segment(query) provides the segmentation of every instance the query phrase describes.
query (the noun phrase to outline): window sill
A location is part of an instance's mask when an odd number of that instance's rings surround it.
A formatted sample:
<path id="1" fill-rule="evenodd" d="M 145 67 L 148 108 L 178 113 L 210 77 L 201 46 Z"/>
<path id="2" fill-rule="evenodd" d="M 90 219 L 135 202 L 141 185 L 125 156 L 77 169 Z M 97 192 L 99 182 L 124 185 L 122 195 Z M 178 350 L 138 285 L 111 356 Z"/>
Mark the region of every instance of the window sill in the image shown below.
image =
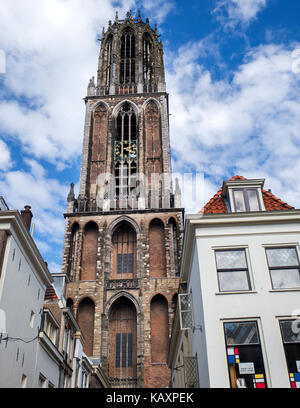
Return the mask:
<path id="1" fill-rule="evenodd" d="M 257 294 L 258 292 L 253 290 L 250 290 L 246 291 L 241 291 L 225 292 L 216 292 L 215 295 L 226 295 L 243 294 Z"/>
<path id="2" fill-rule="evenodd" d="M 300 290 L 300 288 L 288 288 L 290 289 L 286 288 L 286 289 L 284 288 L 282 289 L 270 289 L 269 291 L 270 293 L 277 292 L 299 292 Z"/>

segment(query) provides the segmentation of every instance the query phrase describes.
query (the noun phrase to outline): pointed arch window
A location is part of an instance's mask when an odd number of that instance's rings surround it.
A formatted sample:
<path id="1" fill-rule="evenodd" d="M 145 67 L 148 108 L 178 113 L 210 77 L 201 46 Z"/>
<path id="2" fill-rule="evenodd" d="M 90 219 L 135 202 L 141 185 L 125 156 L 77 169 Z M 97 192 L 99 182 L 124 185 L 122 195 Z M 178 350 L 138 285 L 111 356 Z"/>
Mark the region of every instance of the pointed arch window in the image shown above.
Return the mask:
<path id="1" fill-rule="evenodd" d="M 138 152 L 137 129 L 137 119 L 133 108 L 129 103 L 125 103 L 120 110 L 116 120 L 116 134 L 114 154 L 115 168 L 115 193 L 116 199 L 120 198 L 128 198 L 136 187 L 137 178 L 137 160 Z"/>
<path id="2" fill-rule="evenodd" d="M 120 84 L 123 85 L 135 84 L 135 78 L 136 56 L 136 42 L 134 34 L 132 29 L 128 28 L 123 33 L 121 40 L 121 48 L 120 71 Z"/>
<path id="3" fill-rule="evenodd" d="M 131 301 L 124 297 L 119 298 L 121 299 L 116 300 L 112 307 L 109 322 L 110 341 L 109 362 L 109 371 L 110 381 L 112 388 L 132 388 L 136 387 L 137 367 L 137 315 L 135 307 Z"/>
<path id="4" fill-rule="evenodd" d="M 125 223 L 118 228 L 115 232 L 113 236 L 113 251 L 112 274 L 112 279 L 132 279 L 136 277 L 136 234 L 132 227 Z"/>
<path id="5" fill-rule="evenodd" d="M 153 71 L 153 44 L 149 34 L 147 33 L 146 33 L 143 38 L 143 77 L 145 89 L 146 92 L 152 90 L 148 88 L 150 87 L 152 83 Z"/>
<path id="6" fill-rule="evenodd" d="M 105 61 L 105 69 L 104 73 L 105 81 L 105 86 L 109 87 L 111 83 L 112 67 L 113 55 L 112 50 L 112 46 L 113 38 L 114 37 L 110 36 L 107 41 L 105 49 L 105 57 L 104 55 Z"/>

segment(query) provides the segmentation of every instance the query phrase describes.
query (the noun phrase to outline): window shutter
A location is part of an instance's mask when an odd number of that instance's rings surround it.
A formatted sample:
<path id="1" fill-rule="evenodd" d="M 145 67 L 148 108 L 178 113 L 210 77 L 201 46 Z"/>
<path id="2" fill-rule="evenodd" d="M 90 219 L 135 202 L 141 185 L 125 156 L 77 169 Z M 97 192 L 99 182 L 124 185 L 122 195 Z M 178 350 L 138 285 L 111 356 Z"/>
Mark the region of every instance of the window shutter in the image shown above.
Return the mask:
<path id="1" fill-rule="evenodd" d="M 181 330 L 188 330 L 193 328 L 194 324 L 193 320 L 192 301 L 191 294 L 179 294 L 179 304 L 180 320 L 180 324 Z"/>
<path id="2" fill-rule="evenodd" d="M 199 381 L 199 377 L 198 366 L 197 357 L 184 357 L 184 368 L 185 384 L 185 388 L 200 388 Z"/>

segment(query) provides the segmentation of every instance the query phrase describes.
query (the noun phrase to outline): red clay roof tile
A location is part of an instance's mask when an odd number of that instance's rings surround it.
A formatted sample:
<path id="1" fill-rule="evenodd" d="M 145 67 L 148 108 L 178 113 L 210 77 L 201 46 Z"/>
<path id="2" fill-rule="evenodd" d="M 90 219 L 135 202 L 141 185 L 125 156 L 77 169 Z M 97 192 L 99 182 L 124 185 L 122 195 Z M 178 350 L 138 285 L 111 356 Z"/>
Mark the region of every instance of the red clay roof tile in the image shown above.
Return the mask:
<path id="1" fill-rule="evenodd" d="M 228 213 L 228 210 L 222 196 L 222 187 L 203 208 L 200 212 L 202 212 L 205 214 L 223 214 Z M 263 198 L 266 210 L 267 211 L 275 211 L 290 210 L 295 208 L 284 202 L 268 191 L 262 189 Z M 230 181 L 237 180 L 245 180 L 247 179 L 241 176 L 237 175 L 230 179 Z"/>

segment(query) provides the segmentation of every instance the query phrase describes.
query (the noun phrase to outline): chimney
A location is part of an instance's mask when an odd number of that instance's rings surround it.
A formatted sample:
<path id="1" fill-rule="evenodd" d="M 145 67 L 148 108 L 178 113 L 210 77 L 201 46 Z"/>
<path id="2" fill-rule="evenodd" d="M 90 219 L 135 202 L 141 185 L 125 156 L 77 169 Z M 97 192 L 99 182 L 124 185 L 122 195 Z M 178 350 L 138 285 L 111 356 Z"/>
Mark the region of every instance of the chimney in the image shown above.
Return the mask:
<path id="1" fill-rule="evenodd" d="M 31 211 L 31 207 L 29 206 L 25 206 L 25 210 L 22 210 L 21 213 L 21 217 L 25 225 L 29 232 L 30 232 L 32 217 L 33 219 L 33 215 Z"/>

